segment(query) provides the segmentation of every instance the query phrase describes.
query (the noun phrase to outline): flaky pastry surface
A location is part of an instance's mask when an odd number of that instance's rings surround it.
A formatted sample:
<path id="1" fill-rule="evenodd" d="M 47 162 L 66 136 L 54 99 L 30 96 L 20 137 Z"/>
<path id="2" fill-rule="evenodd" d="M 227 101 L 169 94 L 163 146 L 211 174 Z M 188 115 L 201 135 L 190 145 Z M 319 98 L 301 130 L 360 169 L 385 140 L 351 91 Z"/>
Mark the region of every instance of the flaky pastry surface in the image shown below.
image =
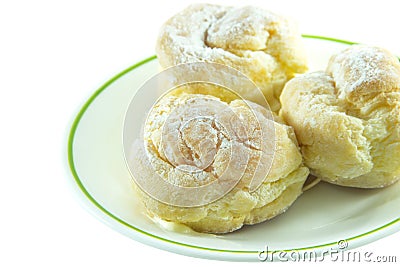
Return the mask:
<path id="1" fill-rule="evenodd" d="M 295 24 L 283 17 L 262 9 L 250 6 L 238 8 L 206 4 L 196 4 L 188 7 L 168 20 L 161 28 L 156 47 L 157 56 L 162 67 L 166 68 L 177 64 L 201 61 L 224 64 L 239 70 L 250 78 L 263 92 L 272 110 L 276 111 L 280 108 L 279 97 L 284 84 L 297 73 L 304 73 L 307 69 L 306 58 L 300 35 Z"/>
<path id="2" fill-rule="evenodd" d="M 240 228 L 245 224 L 255 224 L 271 218 L 285 211 L 297 198 L 302 192 L 303 185 L 309 173 L 308 168 L 303 166 L 302 159 L 292 128 L 270 119 L 264 108 L 256 104 L 238 99 L 225 102 L 216 97 L 202 94 L 188 94 L 178 90 L 176 94 L 170 94 L 162 98 L 151 111 L 144 129 L 144 139 L 146 151 L 146 155 L 138 155 L 149 157 L 155 172 L 169 182 L 181 186 L 200 186 L 211 182 L 219 178 L 226 169 L 229 161 L 233 161 L 234 165 L 244 167 L 244 175 L 238 184 L 227 194 L 221 198 L 209 204 L 197 207 L 179 207 L 160 202 L 139 189 L 140 196 L 150 214 L 164 220 L 184 224 L 199 232 L 216 233 L 227 233 Z M 229 121 L 237 123 L 227 116 L 228 112 L 219 112 L 207 117 L 201 117 L 194 123 L 181 124 L 186 114 L 180 111 L 176 117 L 169 120 L 168 126 L 163 125 L 173 110 L 185 106 L 193 107 L 187 111 L 192 115 L 197 112 L 196 107 L 215 109 L 216 100 L 225 109 L 233 110 L 247 131 L 246 138 L 239 130 L 232 135 L 227 134 L 218 121 Z M 237 144 L 250 155 L 248 163 L 242 166 L 241 157 L 231 157 L 229 150 L 233 143 Z M 255 191 L 249 192 L 249 181 L 256 175 L 263 175 L 263 182 Z M 171 143 L 163 143 L 163 138 L 168 139 L 169 132 L 173 135 L 179 134 L 182 141 L 178 147 Z M 198 171 L 191 174 L 179 170 L 179 165 L 189 165 Z M 209 151 L 216 149 L 213 161 L 207 159 Z M 260 138 L 271 138 L 271 131 L 273 131 L 271 142 L 261 142 Z M 269 168 L 266 163 L 273 156 L 272 163 Z M 207 166 L 203 166 L 203 161 L 213 162 Z M 201 143 L 202 139 L 210 142 Z M 164 127 L 168 127 L 166 135 Z M 236 175 L 230 170 L 230 175 Z"/>

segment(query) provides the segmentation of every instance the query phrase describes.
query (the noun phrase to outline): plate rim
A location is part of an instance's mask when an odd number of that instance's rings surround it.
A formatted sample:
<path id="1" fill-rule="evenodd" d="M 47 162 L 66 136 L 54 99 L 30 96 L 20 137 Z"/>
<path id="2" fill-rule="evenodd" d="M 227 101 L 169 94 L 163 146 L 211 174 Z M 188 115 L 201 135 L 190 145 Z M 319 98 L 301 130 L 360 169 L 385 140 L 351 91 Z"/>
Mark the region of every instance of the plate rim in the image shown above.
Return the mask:
<path id="1" fill-rule="evenodd" d="M 73 149 L 75 134 L 82 118 L 89 107 L 101 93 L 107 89 L 110 85 L 123 76 L 133 70 L 143 65 L 156 59 L 157 55 L 153 55 L 144 59 L 125 69 L 117 74 L 107 81 L 88 98 L 81 107 L 78 112 L 74 117 L 68 136 L 67 147 L 67 157 L 69 170 L 74 179 L 75 184 L 86 199 L 100 211 L 101 211 L 103 216 L 106 215 L 106 218 L 117 222 L 121 225 L 135 231 L 135 232 L 160 241 L 187 249 L 196 249 L 201 251 L 216 252 L 234 254 L 241 254 L 258 255 L 261 251 L 243 250 L 231 250 L 212 248 L 183 243 L 155 235 L 139 228 L 125 221 L 102 206 L 88 191 L 85 187 L 75 167 L 74 156 L 74 149 Z M 364 233 L 344 239 L 346 241 L 362 241 L 359 239 L 375 233 L 379 233 L 383 230 L 400 223 L 400 217 L 385 224 Z M 331 37 L 316 35 L 302 34 L 302 37 L 308 39 L 314 39 L 339 43 L 347 45 L 359 44 L 359 43 Z M 286 249 L 280 251 L 300 251 L 313 250 L 331 247 L 337 245 L 337 242 L 329 242 L 331 243 L 320 244 L 312 246 L 297 248 Z M 373 241 L 391 234 L 387 230 L 386 235 L 383 234 L 375 239 Z M 353 248 L 360 246 L 361 244 L 357 246 L 350 246 Z"/>

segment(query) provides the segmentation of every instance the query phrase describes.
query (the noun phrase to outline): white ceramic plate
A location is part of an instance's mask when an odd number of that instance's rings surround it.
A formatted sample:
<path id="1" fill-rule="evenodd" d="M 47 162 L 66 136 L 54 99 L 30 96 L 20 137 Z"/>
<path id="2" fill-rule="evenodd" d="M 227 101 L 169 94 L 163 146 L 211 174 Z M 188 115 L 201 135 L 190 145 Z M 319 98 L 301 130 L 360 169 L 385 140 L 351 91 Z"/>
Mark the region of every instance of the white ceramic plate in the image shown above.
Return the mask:
<path id="1" fill-rule="evenodd" d="M 238 231 L 220 236 L 200 234 L 194 235 L 172 232 L 158 226 L 145 215 L 143 208 L 132 190 L 130 175 L 124 161 L 122 142 L 123 123 L 125 112 L 133 96 L 142 83 L 159 71 L 157 59 L 153 56 L 138 63 L 115 76 L 94 93 L 79 111 L 71 128 L 68 145 L 68 159 L 73 181 L 78 193 L 91 211 L 101 220 L 116 230 L 145 244 L 173 252 L 197 257 L 226 260 L 257 261 L 259 252 L 267 246 L 270 251 L 281 250 L 315 251 L 320 254 L 324 251 L 338 249 L 338 241 L 343 240 L 339 245 L 354 248 L 399 231 L 400 227 L 400 182 L 384 189 L 368 190 L 347 188 L 321 183 L 301 196 L 287 212 L 269 221 L 253 226 L 247 226 Z M 310 70 L 321 70 L 325 68 L 330 55 L 348 46 L 351 42 L 324 37 L 312 36 L 303 36 L 310 58 Z"/>

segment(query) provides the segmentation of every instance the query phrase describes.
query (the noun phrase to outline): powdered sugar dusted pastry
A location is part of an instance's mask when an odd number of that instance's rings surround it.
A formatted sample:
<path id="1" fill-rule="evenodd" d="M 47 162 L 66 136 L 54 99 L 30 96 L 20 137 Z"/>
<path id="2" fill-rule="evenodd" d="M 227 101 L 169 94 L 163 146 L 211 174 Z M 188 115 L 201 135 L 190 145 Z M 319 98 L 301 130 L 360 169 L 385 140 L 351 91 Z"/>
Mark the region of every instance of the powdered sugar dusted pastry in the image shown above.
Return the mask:
<path id="1" fill-rule="evenodd" d="M 329 182 L 346 186 L 366 188 L 384 187 L 400 179 L 400 65 L 397 58 L 384 49 L 362 45 L 355 45 L 331 57 L 326 72 L 317 72 L 303 75 L 295 78 L 288 82 L 281 96 L 282 105 L 281 114 L 289 125 L 293 126 L 300 144 L 306 165 L 311 168 L 311 173 Z"/>
<path id="2" fill-rule="evenodd" d="M 154 106 L 149 115 L 144 130 L 145 151 L 138 152 L 138 160 L 148 157 L 152 166 L 148 168 L 144 167 L 143 172 L 150 177 L 155 174 L 172 184 L 184 187 L 201 187 L 221 179 L 228 180 L 238 175 L 242 178 L 229 192 L 220 198 L 205 205 L 182 207 L 165 203 L 139 189 L 140 195 L 149 213 L 167 221 L 184 224 L 199 232 L 218 233 L 230 232 L 240 228 L 245 224 L 255 224 L 271 218 L 285 211 L 297 198 L 302 192 L 303 185 L 309 173 L 308 169 L 302 165 L 302 158 L 292 128 L 268 118 L 266 109 L 256 104 L 238 99 L 231 99 L 226 102 L 214 96 L 202 94 L 188 94 L 189 88 L 178 90 L 165 96 Z M 252 191 L 249 185 L 251 180 L 258 176 L 262 183 Z M 192 194 L 191 198 L 196 201 L 197 197 Z M 232 153 L 236 148 L 240 153 Z M 202 91 L 198 87 L 195 91 Z"/>
<path id="3" fill-rule="evenodd" d="M 198 4 L 190 6 L 167 21 L 161 29 L 156 48 L 157 55 L 160 63 L 164 68 L 182 63 L 202 61 L 224 64 L 237 69 L 249 77 L 263 92 L 272 110 L 276 111 L 280 108 L 279 97 L 284 84 L 297 73 L 304 73 L 307 69 L 305 55 L 300 35 L 294 24 L 285 18 L 259 8 L 250 6 L 241 8 L 236 8 L 205 4 Z"/>

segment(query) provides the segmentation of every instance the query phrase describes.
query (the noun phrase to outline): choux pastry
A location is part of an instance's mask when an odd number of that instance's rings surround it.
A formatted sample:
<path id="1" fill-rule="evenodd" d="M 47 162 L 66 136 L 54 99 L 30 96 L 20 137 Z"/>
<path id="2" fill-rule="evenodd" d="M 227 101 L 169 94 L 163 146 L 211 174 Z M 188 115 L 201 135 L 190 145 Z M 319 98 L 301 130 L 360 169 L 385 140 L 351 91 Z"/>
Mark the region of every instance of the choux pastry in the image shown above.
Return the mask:
<path id="1" fill-rule="evenodd" d="M 301 195 L 304 183 L 309 173 L 308 168 L 304 167 L 302 157 L 292 128 L 270 117 L 266 109 L 251 102 L 219 94 L 221 98 L 201 93 L 201 87 L 196 87 L 196 94 L 190 93 L 191 88 L 177 89 L 162 97 L 150 111 L 144 127 L 144 151 L 137 151 L 137 161 L 148 158 L 148 162 L 139 162 L 140 173 L 147 177 L 157 175 L 172 184 L 183 187 L 200 187 L 219 180 L 226 174 L 226 181 L 237 175 L 240 179 L 229 192 L 217 199 L 203 205 L 183 206 L 172 205 L 159 200 L 137 187 L 140 197 L 149 213 L 163 220 L 186 225 L 198 232 L 211 233 L 225 233 L 234 231 L 246 224 L 256 224 L 281 214 Z M 254 177 L 262 178 L 260 185 L 252 191 L 249 186 Z M 231 151 L 237 147 L 240 153 L 235 154 Z M 187 196 L 196 202 L 197 196 Z"/>
<path id="2" fill-rule="evenodd" d="M 281 95 L 282 108 L 280 113 L 287 123 L 293 127 L 299 142 L 305 163 L 310 169 L 311 173 L 325 181 L 339 185 L 363 188 L 377 188 L 387 186 L 400 179 L 400 64 L 397 58 L 384 49 L 363 45 L 354 45 L 341 52 L 332 56 L 325 72 L 316 72 L 298 76 L 287 83 Z"/>

